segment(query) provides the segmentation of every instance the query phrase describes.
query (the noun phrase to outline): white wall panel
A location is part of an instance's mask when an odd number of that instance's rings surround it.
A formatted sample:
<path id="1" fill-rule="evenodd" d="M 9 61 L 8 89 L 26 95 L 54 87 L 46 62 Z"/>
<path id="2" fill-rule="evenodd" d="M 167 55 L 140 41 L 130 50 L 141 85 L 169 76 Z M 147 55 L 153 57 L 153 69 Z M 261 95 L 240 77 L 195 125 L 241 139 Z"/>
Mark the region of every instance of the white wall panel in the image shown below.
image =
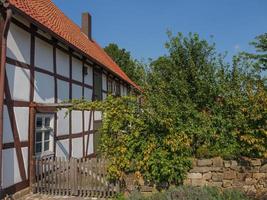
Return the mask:
<path id="1" fill-rule="evenodd" d="M 59 157 L 63 157 L 68 158 L 69 156 L 69 139 L 65 139 L 67 140 L 60 140 L 56 142 L 56 156 Z"/>
<path id="2" fill-rule="evenodd" d="M 81 136 L 80 138 L 76 138 L 72 139 L 72 157 L 76 158 L 80 158 L 83 157 L 83 151 L 82 153 L 83 149 L 83 141 Z"/>
<path id="3" fill-rule="evenodd" d="M 58 136 L 63 135 L 68 135 L 69 133 L 69 115 L 66 116 L 66 113 L 67 109 L 62 109 L 57 112 L 58 121 L 57 119 L 57 134 Z"/>
<path id="4" fill-rule="evenodd" d="M 3 118 L 4 116 L 3 125 L 3 143 L 9 143 L 14 141 L 13 136 L 13 135 L 10 122 L 8 111 L 6 106 L 4 106 L 4 113 Z"/>
<path id="5" fill-rule="evenodd" d="M 94 120 L 101 120 L 102 119 L 102 115 L 100 111 L 95 111 L 94 114 L 95 117 Z"/>
<path id="6" fill-rule="evenodd" d="M 30 64 L 30 40 L 30 34 L 12 23 L 11 22 L 10 28 L 7 39 L 7 57 L 13 58 L 14 59 L 25 63 Z"/>
<path id="7" fill-rule="evenodd" d="M 93 134 L 90 134 L 89 137 L 89 144 L 90 145 L 86 146 L 87 144 L 87 140 L 88 136 L 86 134 L 85 139 L 85 149 L 87 146 L 88 155 L 95 153 L 94 152 L 93 140 L 94 138 L 93 139 Z"/>
<path id="8" fill-rule="evenodd" d="M 54 103 L 54 95 L 55 97 L 54 90 L 54 79 L 53 77 L 42 73 L 36 72 L 35 75 L 34 101 L 40 103 Z"/>
<path id="9" fill-rule="evenodd" d="M 84 122 L 86 132 L 89 128 L 89 123 L 90 115 L 90 111 L 84 111 L 84 119 L 85 121 Z M 91 125 L 90 130 L 93 130 L 93 115 L 91 118 Z"/>
<path id="10" fill-rule="evenodd" d="M 121 83 L 120 86 L 120 92 L 121 96 L 125 96 L 124 93 L 124 87 Z"/>
<path id="11" fill-rule="evenodd" d="M 72 58 L 72 79 L 82 82 L 82 74 L 83 66 L 81 61 L 73 57 Z"/>
<path id="12" fill-rule="evenodd" d="M 3 150 L 3 156 L 2 160 L 3 174 L 2 178 L 3 184 L 3 188 L 6 188 L 10 186 L 22 181 L 21 178 L 19 170 L 17 157 L 16 152 L 14 148 L 10 149 L 7 149 Z"/>
<path id="13" fill-rule="evenodd" d="M 107 97 L 107 93 L 102 92 L 104 93 L 102 93 L 103 100 L 105 100 Z"/>
<path id="14" fill-rule="evenodd" d="M 65 81 L 59 80 L 58 78 L 57 82 L 58 92 L 58 102 L 62 102 L 62 101 L 70 99 L 69 98 L 69 83 Z"/>
<path id="15" fill-rule="evenodd" d="M 53 46 L 48 43 L 36 37 L 35 40 L 35 66 L 42 68 L 49 71 L 53 72 Z"/>
<path id="16" fill-rule="evenodd" d="M 28 147 L 23 147 L 22 150 L 22 154 L 24 163 L 24 167 L 26 172 L 26 178 L 28 178 L 28 169 L 27 171 L 28 167 Z"/>
<path id="17" fill-rule="evenodd" d="M 68 77 L 69 79 L 69 71 L 70 67 L 69 60 L 69 55 L 60 50 L 57 49 L 56 51 L 56 55 L 57 69 L 57 74 L 61 75 L 65 77 Z"/>
<path id="18" fill-rule="evenodd" d="M 91 85 L 92 87 L 93 83 L 93 68 L 91 66 L 85 65 L 86 68 L 87 66 L 87 70 L 88 74 L 84 76 L 84 83 L 88 85 Z"/>
<path id="19" fill-rule="evenodd" d="M 14 109 L 17 125 L 18 131 L 19 133 L 20 141 L 28 141 L 28 126 L 29 112 L 29 108 L 25 107 L 15 107 Z"/>
<path id="20" fill-rule="evenodd" d="M 78 85 L 74 84 L 72 84 L 72 98 L 75 99 L 81 99 L 82 97 L 82 87 Z"/>
<path id="21" fill-rule="evenodd" d="M 92 89 L 84 88 L 84 98 L 87 100 L 92 100 Z"/>
<path id="22" fill-rule="evenodd" d="M 82 112 L 80 111 L 72 111 L 72 133 L 81 133 L 82 131 Z"/>
<path id="23" fill-rule="evenodd" d="M 20 100 L 29 101 L 30 85 L 30 71 L 27 69 L 25 69 L 8 64 L 6 64 L 6 69 L 8 80 L 11 96 L 12 99 L 16 100 Z"/>
<path id="24" fill-rule="evenodd" d="M 106 91 L 107 91 L 107 76 L 104 74 L 102 74 L 102 89 Z"/>

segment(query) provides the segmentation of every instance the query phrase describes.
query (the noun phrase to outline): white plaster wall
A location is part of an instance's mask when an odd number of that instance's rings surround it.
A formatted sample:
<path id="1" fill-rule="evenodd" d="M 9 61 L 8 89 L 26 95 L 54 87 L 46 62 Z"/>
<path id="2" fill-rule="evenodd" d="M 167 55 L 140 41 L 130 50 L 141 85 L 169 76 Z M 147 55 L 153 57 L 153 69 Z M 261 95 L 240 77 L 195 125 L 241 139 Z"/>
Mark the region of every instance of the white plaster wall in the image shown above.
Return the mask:
<path id="1" fill-rule="evenodd" d="M 54 95 L 55 97 L 54 90 L 54 79 L 53 77 L 42 73 L 36 72 L 35 75 L 35 80 L 34 97 L 34 101 L 38 103 L 54 103 Z"/>
<path id="2" fill-rule="evenodd" d="M 49 71 L 53 72 L 53 46 L 48 43 L 36 37 L 35 38 L 35 66 L 42 68 Z"/>
<path id="3" fill-rule="evenodd" d="M 79 133 L 83 132 L 82 131 L 82 112 L 80 111 L 72 111 L 72 134 Z"/>
<path id="4" fill-rule="evenodd" d="M 94 118 L 95 116 L 94 120 L 101 120 L 102 119 L 102 115 L 100 111 L 95 111 L 94 114 Z"/>
<path id="5" fill-rule="evenodd" d="M 19 133 L 20 141 L 28 141 L 28 126 L 29 112 L 29 108 L 25 107 L 14 107 L 15 116 L 17 124 L 18 132 Z"/>
<path id="6" fill-rule="evenodd" d="M 15 148 L 11 148 L 13 149 L 7 149 L 3 150 L 2 167 L 3 173 L 2 180 L 3 184 L 3 188 L 6 188 L 17 183 L 22 181 L 19 171 L 18 162 L 16 153 Z"/>
<path id="7" fill-rule="evenodd" d="M 72 157 L 76 158 L 80 158 L 83 157 L 83 147 L 82 149 L 83 141 L 81 136 L 80 138 L 76 138 L 72 139 Z"/>
<path id="8" fill-rule="evenodd" d="M 6 69 L 8 80 L 11 96 L 12 99 L 16 100 L 20 100 L 29 101 L 30 87 L 30 71 L 27 69 L 25 69 L 8 64 L 6 64 Z"/>
<path id="9" fill-rule="evenodd" d="M 67 140 L 60 140 L 56 142 L 56 156 L 59 157 L 63 157 L 68 158 L 69 156 L 69 139 L 65 139 Z"/>
<path id="10" fill-rule="evenodd" d="M 83 66 L 81 61 L 73 57 L 72 58 L 72 79 L 82 82 L 82 74 Z"/>
<path id="11" fill-rule="evenodd" d="M 92 89 L 86 88 L 84 88 L 84 98 L 87 100 L 92 100 Z"/>
<path id="12" fill-rule="evenodd" d="M 107 97 L 107 94 L 103 92 L 102 95 L 104 101 Z"/>
<path id="13" fill-rule="evenodd" d="M 102 74 L 102 89 L 106 91 L 107 91 L 107 76 L 104 74 Z"/>
<path id="14" fill-rule="evenodd" d="M 57 82 L 58 92 L 58 102 L 62 102 L 62 101 L 70 99 L 69 98 L 69 83 L 65 81 L 59 80 L 58 78 Z"/>
<path id="15" fill-rule="evenodd" d="M 70 68 L 69 59 L 69 55 L 58 49 L 56 51 L 56 56 L 57 70 L 57 74 L 61 75 L 65 77 L 68 77 L 69 79 L 69 75 L 70 71 L 69 73 Z"/>
<path id="16" fill-rule="evenodd" d="M 93 86 L 93 68 L 90 66 L 85 64 L 85 67 L 87 67 L 87 70 L 88 74 L 84 76 L 84 82 L 85 84 Z"/>
<path id="17" fill-rule="evenodd" d="M 72 98 L 75 99 L 81 99 L 82 97 L 82 87 L 78 85 L 74 84 L 72 84 Z"/>
<path id="18" fill-rule="evenodd" d="M 66 116 L 66 113 L 67 109 L 62 109 L 57 112 L 58 121 L 57 119 L 57 134 L 58 136 L 63 135 L 68 135 L 69 133 L 69 115 Z"/>
<path id="19" fill-rule="evenodd" d="M 10 28 L 7 39 L 7 57 L 13 58 L 14 59 L 25 63 L 30 64 L 30 42 L 31 44 L 30 34 L 17 26 L 15 24 L 11 23 Z"/>
<path id="20" fill-rule="evenodd" d="M 26 172 L 26 178 L 28 178 L 28 147 L 23 147 L 22 150 L 22 154 L 24 163 L 24 167 Z"/>
<path id="21" fill-rule="evenodd" d="M 89 128 L 89 123 L 90 115 L 90 111 L 84 111 L 84 120 L 85 130 L 86 132 Z M 91 118 L 91 125 L 90 130 L 93 130 L 93 115 Z"/>
<path id="22" fill-rule="evenodd" d="M 95 153 L 94 152 L 93 141 L 94 137 L 93 139 L 93 134 L 90 134 L 89 137 L 89 145 L 87 147 L 88 155 Z M 86 149 L 88 135 L 86 135 L 85 138 L 85 147 Z"/>
<path id="23" fill-rule="evenodd" d="M 4 116 L 3 125 L 3 143 L 9 143 L 14 141 L 13 135 L 10 122 L 9 116 L 7 108 L 8 107 L 4 105 L 4 113 L 3 118 Z"/>

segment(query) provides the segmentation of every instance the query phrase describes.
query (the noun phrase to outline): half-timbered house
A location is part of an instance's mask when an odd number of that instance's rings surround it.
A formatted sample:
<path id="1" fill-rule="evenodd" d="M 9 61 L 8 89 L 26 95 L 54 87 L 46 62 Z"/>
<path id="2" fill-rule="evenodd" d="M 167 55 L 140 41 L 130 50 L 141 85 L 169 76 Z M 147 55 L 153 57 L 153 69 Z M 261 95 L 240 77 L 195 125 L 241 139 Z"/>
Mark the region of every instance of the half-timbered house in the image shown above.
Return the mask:
<path id="1" fill-rule="evenodd" d="M 32 176 L 34 176 L 33 158 L 42 156 L 79 157 L 93 156 L 95 152 L 98 138 L 96 128 L 101 121 L 101 112 L 73 111 L 65 118 L 65 109 L 58 111 L 58 107 L 63 100 L 77 98 L 84 98 L 90 100 L 100 100 L 105 98 L 109 92 L 119 95 L 126 95 L 130 91 L 138 90 L 138 86 L 129 79 L 126 75 L 92 38 L 91 29 L 91 16 L 87 13 L 82 14 L 82 26 L 80 27 L 67 18 L 50 0 L 6 0 L 1 2 L 1 19 L 0 23 L 1 37 L 0 104 L 0 190 L 5 193 L 13 193 L 28 186 Z"/>

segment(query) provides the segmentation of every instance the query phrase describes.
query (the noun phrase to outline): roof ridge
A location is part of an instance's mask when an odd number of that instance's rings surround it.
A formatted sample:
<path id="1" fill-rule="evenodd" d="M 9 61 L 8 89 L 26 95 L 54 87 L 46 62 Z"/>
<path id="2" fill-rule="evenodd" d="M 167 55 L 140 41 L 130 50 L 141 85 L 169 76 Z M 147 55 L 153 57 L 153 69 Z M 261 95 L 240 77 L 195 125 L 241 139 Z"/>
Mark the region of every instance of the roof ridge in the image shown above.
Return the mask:
<path id="1" fill-rule="evenodd" d="M 68 17 L 64 12 L 60 10 L 52 0 L 9 0 L 12 6 L 20 11 L 31 19 L 39 23 L 55 34 L 81 51 L 85 54 L 92 58 L 97 62 L 102 65 L 116 74 L 122 79 L 138 89 L 140 89 L 125 73 L 118 65 L 104 50 L 95 40 L 89 38 L 82 32 L 81 27 Z"/>

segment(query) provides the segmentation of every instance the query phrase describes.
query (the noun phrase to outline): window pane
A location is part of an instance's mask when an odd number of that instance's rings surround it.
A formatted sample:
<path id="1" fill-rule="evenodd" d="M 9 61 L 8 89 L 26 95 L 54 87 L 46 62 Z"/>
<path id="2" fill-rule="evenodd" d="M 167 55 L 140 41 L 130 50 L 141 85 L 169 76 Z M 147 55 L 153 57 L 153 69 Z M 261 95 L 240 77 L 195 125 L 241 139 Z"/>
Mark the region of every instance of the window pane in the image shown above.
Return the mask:
<path id="1" fill-rule="evenodd" d="M 42 141 L 42 132 L 36 132 L 36 142 L 38 142 Z"/>
<path id="2" fill-rule="evenodd" d="M 50 127 L 50 119 L 51 118 L 47 117 L 45 119 L 45 125 L 46 127 Z"/>
<path id="3" fill-rule="evenodd" d="M 44 144 L 44 151 L 48 151 L 49 149 L 49 141 L 46 141 Z"/>
<path id="4" fill-rule="evenodd" d="M 37 153 L 41 153 L 42 149 L 42 143 L 36 143 L 35 153 L 36 152 Z"/>
<path id="5" fill-rule="evenodd" d="M 39 128 L 43 127 L 42 126 L 42 118 L 41 117 L 37 117 L 36 123 L 36 127 Z"/>
<path id="6" fill-rule="evenodd" d="M 45 140 L 49 140 L 50 136 L 50 131 L 45 131 L 44 141 Z"/>

